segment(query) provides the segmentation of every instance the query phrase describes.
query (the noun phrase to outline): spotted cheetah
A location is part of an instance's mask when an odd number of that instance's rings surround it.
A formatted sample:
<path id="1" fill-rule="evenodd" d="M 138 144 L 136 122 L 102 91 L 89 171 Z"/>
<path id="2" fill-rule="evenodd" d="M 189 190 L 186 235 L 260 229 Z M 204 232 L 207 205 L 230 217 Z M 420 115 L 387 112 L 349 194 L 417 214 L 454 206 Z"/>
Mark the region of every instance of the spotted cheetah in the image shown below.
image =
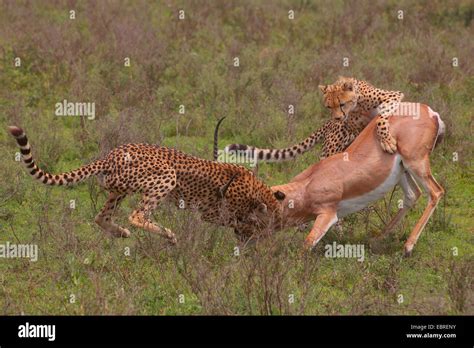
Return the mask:
<path id="1" fill-rule="evenodd" d="M 397 150 L 396 141 L 389 132 L 389 126 L 388 117 L 394 113 L 398 108 L 400 103 L 404 96 L 403 92 L 397 91 L 388 91 L 377 88 L 365 81 L 353 78 L 339 77 L 335 84 L 318 86 L 324 95 L 324 105 L 331 110 L 332 118 L 338 120 L 347 119 L 351 112 L 363 112 L 368 113 L 373 117 L 377 116 L 377 129 L 376 133 L 382 148 L 389 153 L 393 153 Z"/>
<path id="2" fill-rule="evenodd" d="M 376 88 L 364 81 L 341 77 L 334 85 L 318 86 L 324 94 L 324 103 L 332 112 L 333 118 L 326 122 L 323 126 L 299 143 L 283 149 L 263 149 L 241 144 L 233 144 L 226 146 L 225 152 L 234 152 L 263 162 L 278 162 L 292 159 L 310 150 L 319 142 L 323 142 L 322 150 L 319 157 L 321 160 L 345 150 L 365 127 L 377 114 L 375 108 L 380 105 L 386 110 L 394 110 L 403 97 L 402 92 L 387 91 Z M 377 135 L 381 138 L 387 137 L 387 140 L 381 143 L 382 148 L 389 152 L 396 150 L 396 142 L 390 135 L 388 131 L 388 123 L 385 123 L 387 116 L 380 116 L 377 129 Z M 353 93 L 346 95 L 345 91 L 351 89 L 359 91 L 355 102 Z M 347 101 L 347 105 L 340 106 L 343 100 Z M 382 114 L 387 115 L 385 110 Z M 349 106 L 351 110 L 346 110 Z"/>
<path id="3" fill-rule="evenodd" d="M 285 197 L 279 192 L 275 193 L 249 170 L 237 165 L 206 160 L 192 156 L 175 149 L 149 144 L 125 144 L 114 149 L 103 158 L 68 172 L 54 175 L 44 171 L 37 166 L 31 154 L 31 148 L 24 131 L 20 127 L 12 126 L 8 130 L 16 139 L 22 155 L 22 161 L 31 176 L 46 185 L 59 186 L 76 184 L 92 176 L 98 177 L 100 185 L 110 193 L 105 205 L 94 220 L 104 232 L 116 237 L 130 237 L 130 231 L 112 222 L 113 215 L 118 205 L 127 195 L 138 192 L 142 195 L 138 208 L 128 217 L 131 224 L 147 231 L 156 233 L 168 239 L 174 245 L 177 241 L 176 236 L 171 230 L 159 226 L 149 219 L 152 212 L 168 196 L 179 208 L 192 208 L 200 212 L 203 220 L 212 223 L 233 228 L 239 238 L 246 239 L 267 228 L 260 216 L 275 215 L 274 224 L 278 224 L 281 208 L 279 201 Z"/>

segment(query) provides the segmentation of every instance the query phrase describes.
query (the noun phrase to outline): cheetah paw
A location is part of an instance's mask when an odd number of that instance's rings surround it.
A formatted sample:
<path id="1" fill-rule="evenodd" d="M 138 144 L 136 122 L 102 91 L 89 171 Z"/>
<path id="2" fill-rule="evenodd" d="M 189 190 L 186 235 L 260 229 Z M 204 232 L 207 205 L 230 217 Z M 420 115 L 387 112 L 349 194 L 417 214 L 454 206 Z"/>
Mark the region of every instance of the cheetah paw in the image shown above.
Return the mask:
<path id="1" fill-rule="evenodd" d="M 175 245 L 177 244 L 177 239 L 174 233 L 170 230 L 166 228 L 164 229 L 167 235 L 166 239 L 167 238 L 170 244 Z"/>
<path id="2" fill-rule="evenodd" d="M 131 232 L 128 229 L 120 227 L 116 227 L 118 228 L 115 228 L 107 230 L 108 233 L 112 236 L 118 238 L 127 238 L 131 236 Z"/>
<path id="3" fill-rule="evenodd" d="M 388 153 L 393 154 L 397 151 L 397 142 L 392 136 L 388 136 L 390 137 L 381 140 L 380 144 L 383 150 Z"/>

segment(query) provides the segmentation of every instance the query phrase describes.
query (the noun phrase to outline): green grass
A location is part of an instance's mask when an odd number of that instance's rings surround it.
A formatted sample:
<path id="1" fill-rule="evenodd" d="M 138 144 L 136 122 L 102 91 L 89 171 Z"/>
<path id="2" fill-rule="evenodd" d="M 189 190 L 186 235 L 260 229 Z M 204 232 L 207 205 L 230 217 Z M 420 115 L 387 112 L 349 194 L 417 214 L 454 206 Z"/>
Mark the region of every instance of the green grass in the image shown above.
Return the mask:
<path id="1" fill-rule="evenodd" d="M 473 3 L 461 0 L 447 3 L 441 1 L 323 2 L 301 1 L 212 3 L 208 2 L 76 2 L 76 20 L 70 20 L 68 2 L 0 4 L 0 138 L 0 242 L 38 244 L 39 260 L 0 259 L 0 314 L 244 314 L 473 314 L 474 228 L 472 166 L 472 118 L 474 87 L 472 24 Z M 299 252 L 306 233 L 288 229 L 250 248 L 242 249 L 230 230 L 205 224 L 193 212 L 181 212 L 165 204 L 153 218 L 176 232 L 180 243 L 173 248 L 157 237 L 131 227 L 132 237 L 126 240 L 112 240 L 103 235 L 93 221 L 106 196 L 93 180 L 73 188 L 47 188 L 33 181 L 14 159 L 17 149 L 5 126 L 14 124 L 25 127 L 40 167 L 51 172 L 67 171 L 99 157 L 114 147 L 125 142 L 161 143 L 210 160 L 212 153 L 212 135 L 217 119 L 227 115 L 220 132 L 220 148 L 230 143 L 243 143 L 266 147 L 284 147 L 304 138 L 324 123 L 329 116 L 321 101 L 318 84 L 333 83 L 340 74 L 368 80 L 377 87 L 404 91 L 406 101 L 424 102 L 440 113 L 447 126 L 447 136 L 432 156 L 433 173 L 447 192 L 416 245 L 412 258 L 402 258 L 402 245 L 424 209 L 426 198 L 422 198 L 392 235 L 378 239 L 385 220 L 394 213 L 401 192 L 374 205 L 375 211 L 354 214 L 344 220 L 343 231 L 331 230 L 310 256 Z M 292 162 L 259 165 L 259 176 L 270 185 L 285 183 L 317 160 L 319 147 Z M 54 116 L 55 104 L 64 100 L 96 103 L 96 120 Z M 335 242 L 365 246 L 365 260 L 324 258 L 324 245 Z M 123 226 L 139 197 L 129 197 L 121 207 L 116 219 Z M 290 119 L 286 111 L 290 103 L 295 106 L 296 114 Z M 176 20 L 180 8 L 186 10 L 186 21 Z M 124 57 L 131 57 L 131 68 L 123 67 Z M 295 9 L 295 20 L 288 20 L 288 9 Z M 21 57 L 21 67 L 14 67 L 14 57 Z M 239 57 L 240 67 L 233 67 L 233 57 Z M 404 10 L 404 20 L 396 19 L 399 10 Z M 350 59 L 349 67 L 342 66 L 344 56 Z M 452 67 L 453 56 L 458 58 L 459 67 Z M 185 105 L 185 114 L 178 114 L 179 105 Z M 240 247 L 240 256 L 234 256 L 235 247 Z M 77 208 L 68 208 L 73 198 Z"/>

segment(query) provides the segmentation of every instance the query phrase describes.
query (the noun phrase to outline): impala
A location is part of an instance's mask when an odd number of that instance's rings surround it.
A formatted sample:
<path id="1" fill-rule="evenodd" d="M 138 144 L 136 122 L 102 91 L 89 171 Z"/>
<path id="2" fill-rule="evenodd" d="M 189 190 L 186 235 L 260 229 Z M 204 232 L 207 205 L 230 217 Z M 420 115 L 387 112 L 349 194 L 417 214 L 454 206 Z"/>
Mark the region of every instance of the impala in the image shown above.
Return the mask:
<path id="1" fill-rule="evenodd" d="M 297 176 L 290 183 L 271 187 L 276 192 L 280 191 L 283 207 L 282 216 L 286 226 L 295 226 L 304 222 L 315 220 L 312 228 L 304 243 L 305 248 L 312 249 L 323 237 L 328 230 L 338 219 L 367 207 L 370 203 L 381 198 L 398 183 L 404 192 L 404 205 L 388 224 L 384 233 L 391 232 L 421 195 L 418 183 L 428 196 L 429 200 L 424 212 L 412 231 L 404 247 L 405 255 L 409 256 L 423 229 L 444 193 L 444 189 L 437 183 L 431 172 L 429 157 L 434 147 L 441 139 L 444 134 L 445 126 L 439 115 L 426 105 L 420 103 L 415 117 L 396 115 L 390 117 L 390 130 L 397 142 L 397 150 L 395 154 L 388 154 L 381 149 L 375 132 L 376 120 L 371 121 L 346 151 L 327 158 L 311 166 Z"/>

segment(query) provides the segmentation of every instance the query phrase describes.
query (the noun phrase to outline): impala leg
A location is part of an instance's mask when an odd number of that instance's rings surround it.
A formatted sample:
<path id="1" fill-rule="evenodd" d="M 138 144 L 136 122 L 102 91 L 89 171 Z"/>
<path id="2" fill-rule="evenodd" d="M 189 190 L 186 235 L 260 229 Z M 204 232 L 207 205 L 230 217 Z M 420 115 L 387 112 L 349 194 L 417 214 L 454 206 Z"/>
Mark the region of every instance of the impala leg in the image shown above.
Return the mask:
<path id="1" fill-rule="evenodd" d="M 142 199 L 139 204 L 139 208 L 133 211 L 129 218 L 130 223 L 135 226 L 143 229 L 149 232 L 156 233 L 168 239 L 172 244 L 176 244 L 177 240 L 174 233 L 170 230 L 154 223 L 150 218 L 151 214 L 157 207 L 160 202 L 175 188 L 176 176 L 173 170 L 173 172 L 163 175 L 151 177 L 155 180 L 148 181 L 151 183 L 156 183 L 145 186 L 142 190 Z"/>
<path id="2" fill-rule="evenodd" d="M 399 183 L 404 193 L 403 207 L 402 207 L 387 225 L 382 232 L 382 236 L 392 232 L 399 222 L 403 219 L 406 214 L 414 205 L 421 195 L 421 191 L 411 175 L 407 171 L 402 175 Z"/>
<path id="3" fill-rule="evenodd" d="M 255 176 L 258 177 L 258 163 L 257 161 L 255 165 L 252 169 L 252 171 Z"/>
<path id="4" fill-rule="evenodd" d="M 423 189 L 428 195 L 429 198 L 427 206 L 419 220 L 412 231 L 405 244 L 405 256 L 410 256 L 412 252 L 413 248 L 425 226 L 432 214 L 444 193 L 444 189 L 437 183 L 431 173 L 428 158 L 424 161 L 420 161 L 413 166 L 409 166 L 409 171 L 421 185 Z"/>
<path id="5" fill-rule="evenodd" d="M 149 232 L 156 233 L 162 236 L 167 238 L 172 244 L 176 244 L 177 240 L 173 232 L 167 228 L 162 227 L 154 223 L 149 217 L 152 211 L 157 207 L 161 197 L 157 197 L 148 193 L 144 193 L 142 200 L 140 203 L 140 208 L 133 211 L 129 218 L 130 223 L 135 226 L 143 229 Z"/>
<path id="6" fill-rule="evenodd" d="M 306 238 L 304 245 L 304 249 L 311 250 L 320 240 L 326 233 L 332 225 L 338 221 L 336 211 L 329 211 L 331 212 L 326 212 L 318 215 L 311 231 Z"/>

